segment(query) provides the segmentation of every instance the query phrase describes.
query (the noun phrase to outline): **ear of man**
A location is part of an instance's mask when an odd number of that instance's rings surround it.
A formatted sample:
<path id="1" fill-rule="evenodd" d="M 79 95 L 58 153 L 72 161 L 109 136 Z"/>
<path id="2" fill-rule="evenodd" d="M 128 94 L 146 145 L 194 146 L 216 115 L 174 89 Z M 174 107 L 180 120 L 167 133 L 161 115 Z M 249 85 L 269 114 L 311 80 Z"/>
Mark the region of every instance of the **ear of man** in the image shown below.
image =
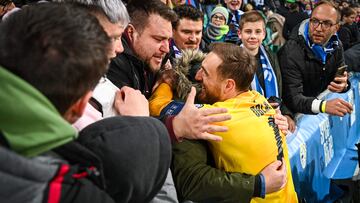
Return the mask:
<path id="1" fill-rule="evenodd" d="M 134 40 L 134 35 L 136 31 L 134 26 L 131 24 L 129 24 L 126 29 L 126 32 L 128 37 L 131 42 L 135 41 Z"/>
<path id="2" fill-rule="evenodd" d="M 85 110 L 86 106 L 88 102 L 92 96 L 93 92 L 92 91 L 88 91 L 85 95 L 80 98 L 72 105 L 70 107 L 65 113 L 63 116 L 65 120 L 66 120 L 70 123 L 75 123 L 83 114 Z"/>
<path id="3" fill-rule="evenodd" d="M 224 84 L 223 87 L 223 91 L 224 95 L 232 95 L 237 92 L 236 88 L 236 84 L 234 80 L 232 79 L 226 79 Z"/>

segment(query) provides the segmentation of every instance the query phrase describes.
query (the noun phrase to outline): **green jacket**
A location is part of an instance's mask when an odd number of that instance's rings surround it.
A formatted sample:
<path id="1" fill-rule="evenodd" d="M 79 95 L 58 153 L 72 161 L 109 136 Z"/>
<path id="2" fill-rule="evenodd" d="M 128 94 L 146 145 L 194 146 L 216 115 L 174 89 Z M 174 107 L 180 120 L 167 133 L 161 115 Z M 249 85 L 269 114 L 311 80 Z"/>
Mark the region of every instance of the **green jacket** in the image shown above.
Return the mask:
<path id="1" fill-rule="evenodd" d="M 68 122 L 63 119 L 57 110 L 45 96 L 22 79 L 0 66 L 0 79 L 1 83 L 0 88 L 0 102 L 1 106 L 0 111 L 0 131 L 3 135 L 10 149 L 22 155 L 30 157 L 41 154 L 75 139 L 77 134 L 75 130 Z"/>
<path id="2" fill-rule="evenodd" d="M 254 192 L 255 184 L 259 185 L 257 176 L 252 176 L 239 173 L 231 173 L 216 169 L 213 160 L 212 155 L 206 141 L 194 141 L 184 140 L 183 142 L 177 143 L 173 146 L 173 159 L 171 167 L 175 184 L 179 198 L 179 201 L 188 200 L 199 202 L 236 203 L 243 202 L 241 203 L 249 202 L 253 196 Z"/>

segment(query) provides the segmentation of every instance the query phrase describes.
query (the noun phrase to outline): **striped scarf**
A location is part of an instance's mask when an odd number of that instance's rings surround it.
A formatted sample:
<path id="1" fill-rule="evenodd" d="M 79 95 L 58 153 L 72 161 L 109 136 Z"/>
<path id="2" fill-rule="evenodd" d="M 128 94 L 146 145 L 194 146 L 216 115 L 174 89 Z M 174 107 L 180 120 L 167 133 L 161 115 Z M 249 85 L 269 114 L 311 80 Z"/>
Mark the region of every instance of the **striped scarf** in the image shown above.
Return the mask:
<path id="1" fill-rule="evenodd" d="M 244 12 L 240 10 L 235 11 L 235 13 L 233 13 L 228 9 L 230 15 L 228 16 L 232 16 L 228 24 L 229 26 L 229 31 L 227 34 L 225 38 L 225 41 L 228 42 L 235 43 L 239 41 L 239 38 L 237 32 L 239 28 L 239 23 L 241 16 Z"/>
<path id="2" fill-rule="evenodd" d="M 252 90 L 256 90 L 257 91 L 267 98 L 274 96 L 279 97 L 278 86 L 276 76 L 268 57 L 263 46 L 261 45 L 259 50 L 260 58 L 260 64 L 262 68 L 264 76 L 264 81 L 265 91 L 264 91 L 259 82 L 259 80 L 256 74 L 255 74 L 252 83 L 251 81 L 251 86 Z"/>
<path id="3" fill-rule="evenodd" d="M 182 56 L 182 52 L 181 51 L 176 45 L 173 39 L 170 41 L 170 46 L 173 51 L 175 58 L 180 58 Z"/>

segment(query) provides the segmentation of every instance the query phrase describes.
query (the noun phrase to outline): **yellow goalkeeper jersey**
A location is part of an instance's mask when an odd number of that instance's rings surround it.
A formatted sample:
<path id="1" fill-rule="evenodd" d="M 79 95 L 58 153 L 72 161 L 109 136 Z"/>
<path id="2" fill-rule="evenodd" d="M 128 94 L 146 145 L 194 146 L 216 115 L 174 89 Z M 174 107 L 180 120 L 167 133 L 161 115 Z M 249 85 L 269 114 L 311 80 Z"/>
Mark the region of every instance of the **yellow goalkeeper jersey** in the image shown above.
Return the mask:
<path id="1" fill-rule="evenodd" d="M 253 198 L 251 202 L 264 202 L 287 203 L 298 202 L 292 179 L 291 170 L 285 136 L 279 130 L 274 123 L 274 119 L 275 111 L 261 94 L 255 91 L 248 91 L 240 94 L 236 97 L 222 102 L 218 102 L 212 105 L 204 105 L 200 108 L 209 108 L 220 107 L 228 109 L 228 113 L 232 116 L 231 120 L 216 124 L 226 126 L 230 129 L 226 132 L 215 133 L 217 135 L 222 136 L 223 140 L 221 142 L 209 141 L 210 148 L 214 157 L 217 168 L 230 172 L 239 172 L 254 175 L 259 174 L 264 167 L 278 159 L 279 161 L 283 156 L 286 164 L 288 182 L 285 187 L 279 191 L 270 194 L 266 194 L 265 198 Z M 170 87 L 166 84 L 161 84 L 153 94 L 152 98 L 150 98 L 150 113 L 155 116 L 159 116 L 162 111 L 170 105 L 172 101 L 172 93 Z M 172 106 L 169 110 L 175 110 Z"/>

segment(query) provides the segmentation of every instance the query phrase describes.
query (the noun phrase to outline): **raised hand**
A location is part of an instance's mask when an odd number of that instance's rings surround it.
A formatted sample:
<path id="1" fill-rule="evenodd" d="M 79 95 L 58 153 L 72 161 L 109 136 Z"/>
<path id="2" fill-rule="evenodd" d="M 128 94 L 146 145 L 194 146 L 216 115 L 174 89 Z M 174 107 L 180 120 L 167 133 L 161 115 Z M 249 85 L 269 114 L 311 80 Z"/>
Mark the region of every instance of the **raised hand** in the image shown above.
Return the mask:
<path id="1" fill-rule="evenodd" d="M 188 96 L 187 100 L 184 106 L 178 115 L 174 117 L 173 123 L 173 127 L 175 135 L 179 139 L 185 138 L 190 139 L 202 139 L 220 141 L 222 140 L 222 137 L 215 135 L 211 133 L 218 132 L 224 132 L 229 129 L 225 126 L 221 126 L 213 124 L 215 122 L 220 122 L 232 119 L 229 114 L 225 114 L 228 110 L 224 108 L 211 108 L 207 109 L 203 108 L 197 108 L 194 103 L 196 92 L 193 86 Z"/>
<path id="2" fill-rule="evenodd" d="M 149 116 L 149 105 L 147 100 L 143 94 L 138 90 L 136 90 L 130 87 L 124 86 L 118 91 L 116 93 L 114 104 L 115 109 L 117 110 L 120 115 L 131 116 Z"/>

